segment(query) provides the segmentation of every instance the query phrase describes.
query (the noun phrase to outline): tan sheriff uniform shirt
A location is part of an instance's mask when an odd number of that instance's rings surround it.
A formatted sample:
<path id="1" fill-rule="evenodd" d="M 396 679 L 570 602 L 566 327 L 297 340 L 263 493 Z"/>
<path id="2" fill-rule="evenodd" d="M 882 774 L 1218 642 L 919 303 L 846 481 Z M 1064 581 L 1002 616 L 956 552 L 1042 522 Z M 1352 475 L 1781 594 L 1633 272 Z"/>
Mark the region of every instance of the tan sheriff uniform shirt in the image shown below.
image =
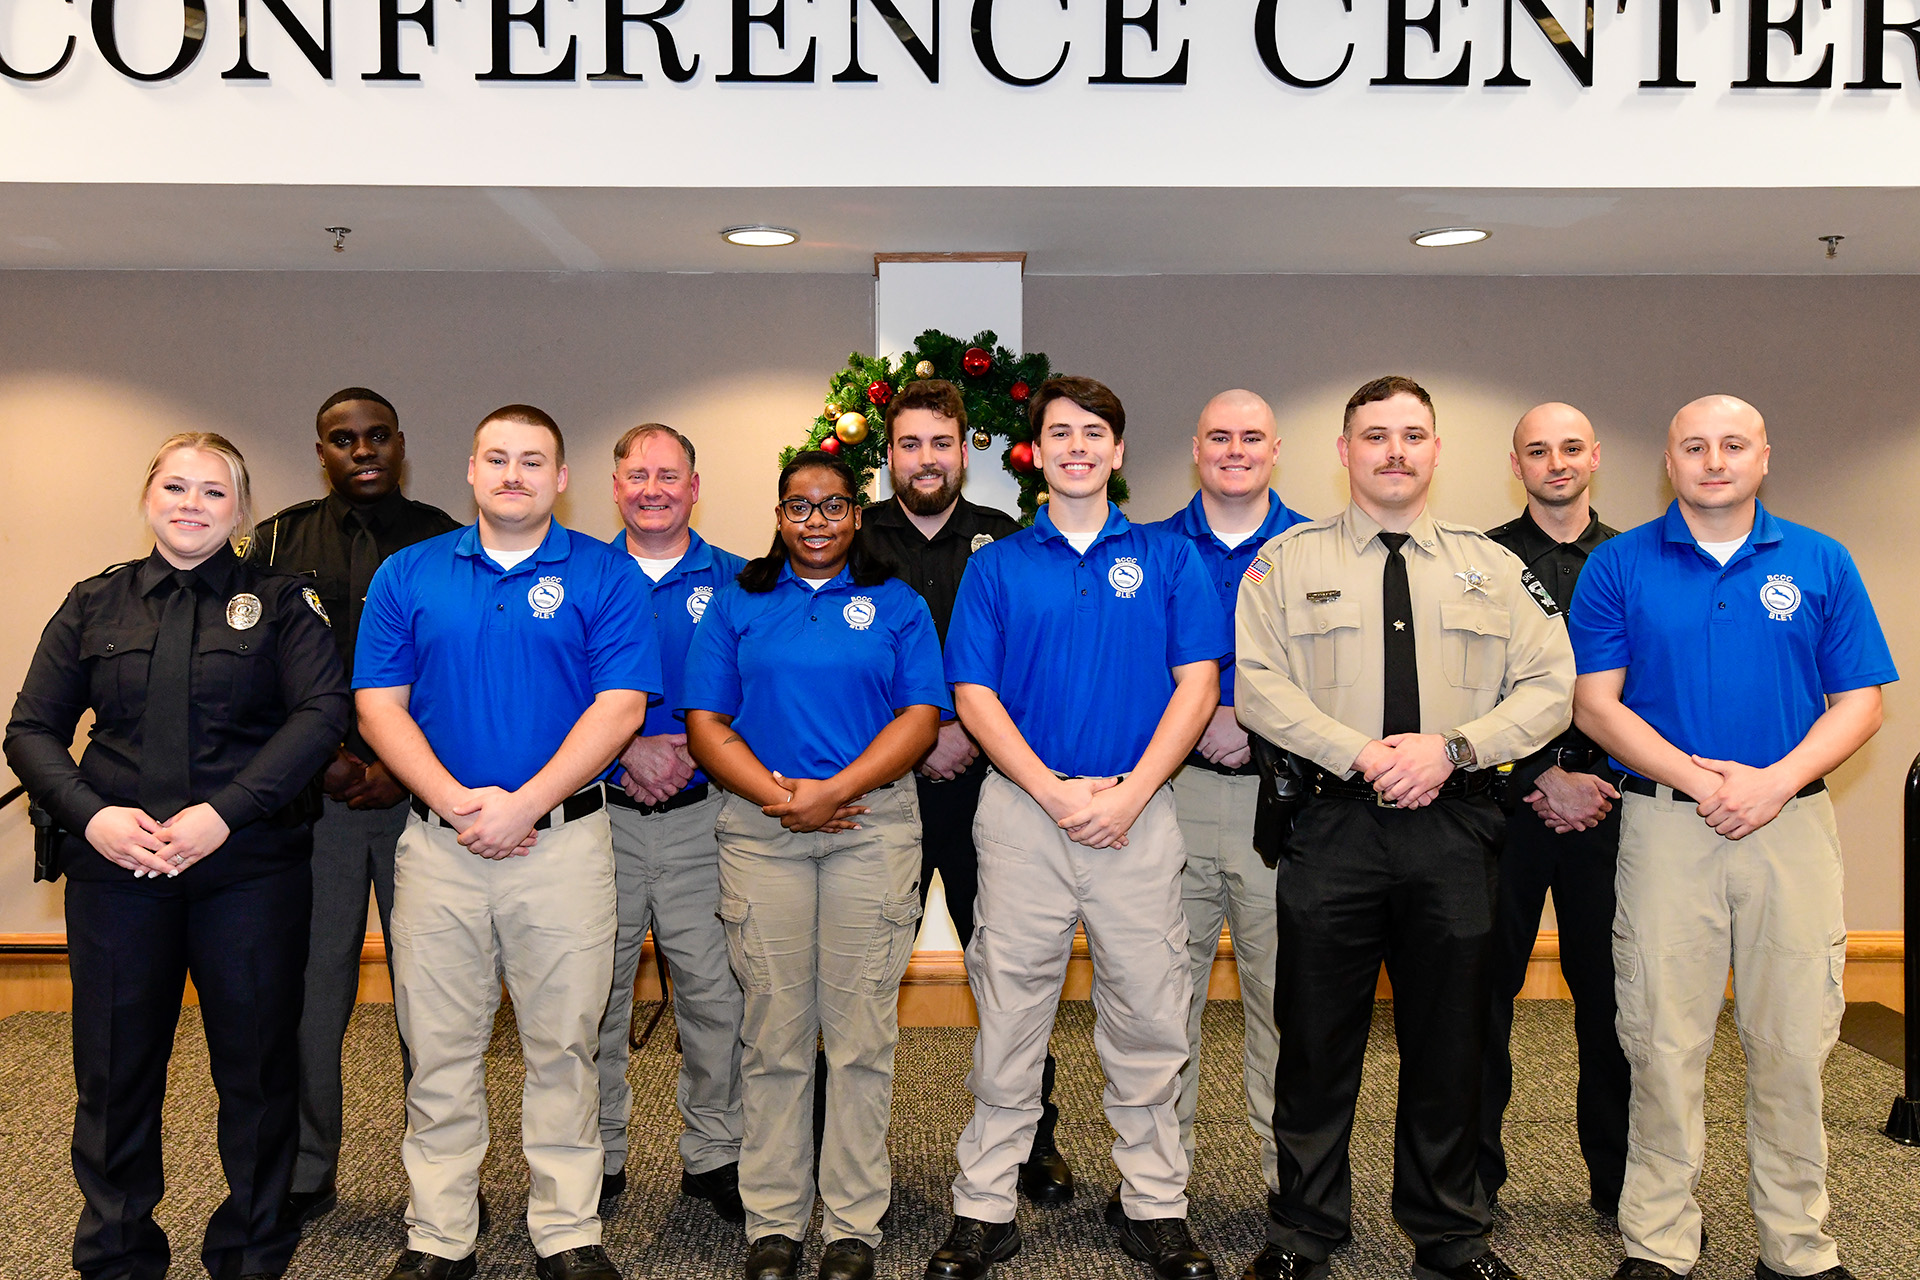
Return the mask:
<path id="1" fill-rule="evenodd" d="M 1384 663 L 1382 582 L 1388 553 L 1375 520 L 1351 503 L 1339 517 L 1295 525 L 1264 545 L 1242 579 L 1236 612 L 1236 711 L 1244 727 L 1336 774 L 1347 774 L 1366 743 L 1382 736 Z M 1473 744 L 1478 769 L 1518 760 L 1546 744 L 1570 725 L 1575 663 L 1564 619 L 1545 588 L 1531 590 L 1521 561 L 1477 529 L 1436 521 L 1423 510 L 1404 547 L 1413 609 L 1422 730 L 1429 733 L 1460 732 Z"/>

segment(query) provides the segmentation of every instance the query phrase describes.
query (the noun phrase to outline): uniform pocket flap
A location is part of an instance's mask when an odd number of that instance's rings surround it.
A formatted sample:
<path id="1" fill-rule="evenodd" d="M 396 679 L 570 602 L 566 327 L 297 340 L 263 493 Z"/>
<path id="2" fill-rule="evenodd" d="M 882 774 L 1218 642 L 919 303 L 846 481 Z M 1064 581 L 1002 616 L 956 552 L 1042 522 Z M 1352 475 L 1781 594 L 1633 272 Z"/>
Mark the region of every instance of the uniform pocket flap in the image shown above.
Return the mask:
<path id="1" fill-rule="evenodd" d="M 82 659 L 116 656 L 128 652 L 151 651 L 156 640 L 158 628 L 157 622 L 140 625 L 104 627 L 91 625 L 82 630 L 80 655 Z"/>
<path id="2" fill-rule="evenodd" d="M 737 925 L 742 924 L 747 920 L 749 913 L 749 904 L 746 899 L 724 895 L 720 899 L 718 915 L 724 922 Z"/>
<path id="3" fill-rule="evenodd" d="M 889 898 L 883 901 L 881 910 L 884 921 L 896 926 L 904 926 L 912 924 L 921 918 L 922 910 L 917 893 L 900 898 Z"/>
<path id="4" fill-rule="evenodd" d="M 1287 628 L 1289 636 L 1316 635 L 1343 628 L 1359 628 L 1361 624 L 1361 609 L 1358 601 L 1335 601 L 1324 603 L 1311 603 L 1296 607 L 1290 607 L 1287 612 Z"/>
<path id="5" fill-rule="evenodd" d="M 242 632 L 212 627 L 201 629 L 196 638 L 197 647 L 203 652 L 218 652 L 252 656 L 264 650 L 260 634 L 255 628 Z"/>
<path id="6" fill-rule="evenodd" d="M 1511 615 L 1486 603 L 1454 601 L 1441 604 L 1440 616 L 1442 627 L 1449 630 L 1463 631 L 1485 636 L 1508 638 L 1511 634 Z"/>

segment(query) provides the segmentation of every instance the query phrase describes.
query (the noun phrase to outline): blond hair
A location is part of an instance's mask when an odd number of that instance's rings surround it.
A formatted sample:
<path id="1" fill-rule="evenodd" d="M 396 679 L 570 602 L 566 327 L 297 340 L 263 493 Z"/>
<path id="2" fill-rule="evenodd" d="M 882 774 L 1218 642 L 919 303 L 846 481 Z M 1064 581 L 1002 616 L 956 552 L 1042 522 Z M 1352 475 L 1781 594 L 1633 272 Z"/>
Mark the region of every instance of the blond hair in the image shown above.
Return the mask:
<path id="1" fill-rule="evenodd" d="M 198 450 L 219 456 L 227 463 L 236 504 L 236 519 L 229 541 L 237 546 L 244 546 L 254 533 L 254 524 L 249 473 L 244 459 L 238 448 L 220 434 L 211 432 L 181 432 L 170 436 L 161 442 L 150 463 L 140 492 L 143 501 L 164 460 L 174 452 L 185 449 Z"/>

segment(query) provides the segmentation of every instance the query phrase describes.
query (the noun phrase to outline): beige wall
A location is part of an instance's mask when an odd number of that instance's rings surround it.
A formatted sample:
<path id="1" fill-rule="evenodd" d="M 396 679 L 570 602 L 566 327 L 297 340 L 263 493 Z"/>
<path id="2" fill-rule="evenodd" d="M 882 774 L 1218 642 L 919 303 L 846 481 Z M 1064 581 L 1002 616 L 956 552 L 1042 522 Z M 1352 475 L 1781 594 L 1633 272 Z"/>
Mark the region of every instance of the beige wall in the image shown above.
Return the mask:
<path id="1" fill-rule="evenodd" d="M 310 449 L 312 410 L 336 386 L 364 381 L 396 400 L 410 439 L 412 493 L 470 518 L 461 472 L 470 426 L 495 404 L 526 399 L 552 409 L 569 433 L 575 480 L 562 519 L 607 535 L 617 526 L 606 492 L 607 446 L 631 422 L 657 417 L 686 429 L 702 448 L 701 532 L 743 554 L 764 549 L 776 448 L 798 436 L 847 351 L 871 344 L 871 281 L 864 276 L 614 276 L 15 272 L 0 274 L 0 429 L 17 479 L 0 515 L 9 604 L 0 621 L 0 690 L 15 690 L 41 626 L 72 581 L 146 550 L 132 498 L 152 443 L 169 430 L 210 427 L 230 434 L 250 457 L 263 512 L 320 491 Z M 1905 478 L 1920 469 L 1920 409 L 1881 371 L 1912 366 L 1920 282 L 1902 278 L 1397 279 L 1380 277 L 1029 278 L 1027 340 L 1062 369 L 1106 377 L 1127 401 L 1134 517 L 1168 515 L 1191 491 L 1187 446 L 1194 414 L 1211 391 L 1246 384 L 1274 400 L 1285 436 L 1280 487 L 1291 504 L 1318 516 L 1345 501 L 1331 443 L 1345 396 L 1366 377 L 1392 370 L 1416 375 L 1436 394 L 1445 449 L 1435 503 L 1442 516 L 1487 525 L 1507 519 L 1522 499 L 1505 466 L 1506 435 L 1518 413 L 1541 398 L 1565 398 L 1588 409 L 1602 429 L 1605 464 L 1596 499 L 1608 522 L 1624 527 L 1655 515 L 1665 500 L 1657 460 L 1665 421 L 1682 401 L 1712 389 L 1750 397 L 1771 421 L 1776 467 L 1765 498 L 1777 513 L 1836 534 L 1854 550 L 1904 670 L 1914 671 L 1920 603 L 1905 589 L 1897 535 L 1920 524 L 1920 499 Z M 1883 734 L 1835 778 L 1849 861 L 1849 924 L 1856 929 L 1899 929 L 1899 787 L 1916 742 L 1920 696 L 1895 685 Z M 59 929 L 59 890 L 29 887 L 24 811 L 17 804 L 0 813 L 0 932 Z"/>

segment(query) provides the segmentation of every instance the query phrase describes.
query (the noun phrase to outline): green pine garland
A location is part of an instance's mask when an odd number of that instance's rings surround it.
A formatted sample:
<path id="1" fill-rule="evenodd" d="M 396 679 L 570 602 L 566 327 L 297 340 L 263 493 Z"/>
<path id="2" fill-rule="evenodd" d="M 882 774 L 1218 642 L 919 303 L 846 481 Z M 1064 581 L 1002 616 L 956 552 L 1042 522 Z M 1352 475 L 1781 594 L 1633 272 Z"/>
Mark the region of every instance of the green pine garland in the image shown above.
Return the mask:
<path id="1" fill-rule="evenodd" d="M 1029 398 L 1051 374 L 1051 365 L 1043 353 L 1016 355 L 999 345 L 994 331 L 982 331 L 967 342 L 931 328 L 919 335 L 912 350 L 897 359 L 851 353 L 846 366 L 830 379 L 825 411 L 813 421 L 805 445 L 783 449 L 779 460 L 783 467 L 803 448 L 819 448 L 824 439 L 835 438 L 835 421 L 843 414 L 856 411 L 867 417 L 869 433 L 857 444 L 839 443 L 838 455 L 856 472 L 862 504 L 875 473 L 885 467 L 884 407 L 905 383 L 919 379 L 916 369 L 923 361 L 933 366 L 929 377 L 945 379 L 961 389 L 967 411 L 969 434 L 985 430 L 994 440 L 1001 466 L 1019 483 L 1021 523 L 1031 524 L 1046 484 L 1037 466 L 1030 474 L 1015 470 L 1007 456 L 1010 444 L 1033 441 L 1027 417 Z M 989 353 L 990 366 L 978 376 L 966 372 L 962 361 L 971 347 Z M 1109 481 L 1109 497 L 1117 503 L 1128 500 L 1126 481 L 1117 473 Z"/>

